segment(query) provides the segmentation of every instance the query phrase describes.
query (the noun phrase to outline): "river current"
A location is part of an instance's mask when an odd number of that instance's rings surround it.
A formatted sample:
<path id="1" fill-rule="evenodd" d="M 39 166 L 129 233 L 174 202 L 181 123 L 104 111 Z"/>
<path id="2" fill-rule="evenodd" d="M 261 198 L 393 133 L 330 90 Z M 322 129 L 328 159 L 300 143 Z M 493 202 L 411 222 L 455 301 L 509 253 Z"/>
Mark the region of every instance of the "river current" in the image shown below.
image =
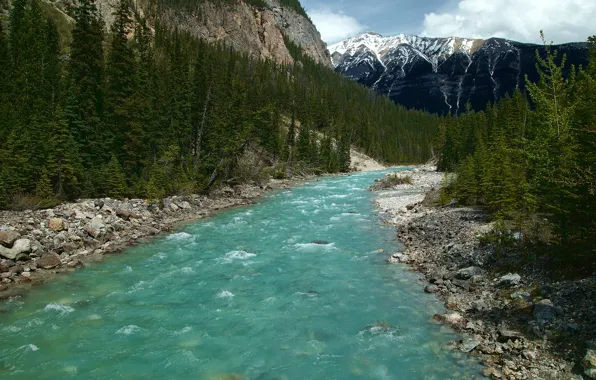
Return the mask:
<path id="1" fill-rule="evenodd" d="M 188 225 L 180 232 L 174 233 L 47 284 L 18 299 L 0 303 L 0 379 L 203 379 L 207 380 L 382 379 L 425 379 L 474 378 L 479 376 L 479 365 L 469 356 L 446 349 L 445 344 L 458 336 L 433 321 L 431 315 L 445 311 L 437 297 L 423 293 L 419 277 L 403 266 L 387 264 L 387 254 L 400 249 L 394 227 L 381 225 L 368 188 L 384 171 L 324 178 L 294 189 L 272 193 L 253 206 L 226 211 L 213 218 Z"/>

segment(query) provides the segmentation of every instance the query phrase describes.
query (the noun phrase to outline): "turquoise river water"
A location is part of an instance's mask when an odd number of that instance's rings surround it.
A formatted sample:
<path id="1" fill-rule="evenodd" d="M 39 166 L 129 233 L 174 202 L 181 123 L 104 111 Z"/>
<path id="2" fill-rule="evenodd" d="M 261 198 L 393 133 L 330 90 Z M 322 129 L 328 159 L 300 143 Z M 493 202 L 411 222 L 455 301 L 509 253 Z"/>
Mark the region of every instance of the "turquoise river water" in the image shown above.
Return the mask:
<path id="1" fill-rule="evenodd" d="M 211 219 L 195 222 L 178 232 L 126 252 L 68 276 L 61 277 L 19 299 L 0 303 L 0 379 L 218 379 L 222 380 L 257 379 L 422 379 L 477 378 L 480 368 L 473 358 L 444 349 L 444 344 L 458 336 L 432 321 L 432 314 L 444 311 L 437 298 L 423 293 L 419 276 L 398 265 L 387 265 L 387 254 L 399 248 L 394 227 L 382 226 L 372 204 L 372 194 L 366 189 L 384 172 L 325 178 L 294 189 L 270 194 L 254 206 L 226 211 Z M 328 245 L 312 244 L 316 240 L 327 241 Z"/>

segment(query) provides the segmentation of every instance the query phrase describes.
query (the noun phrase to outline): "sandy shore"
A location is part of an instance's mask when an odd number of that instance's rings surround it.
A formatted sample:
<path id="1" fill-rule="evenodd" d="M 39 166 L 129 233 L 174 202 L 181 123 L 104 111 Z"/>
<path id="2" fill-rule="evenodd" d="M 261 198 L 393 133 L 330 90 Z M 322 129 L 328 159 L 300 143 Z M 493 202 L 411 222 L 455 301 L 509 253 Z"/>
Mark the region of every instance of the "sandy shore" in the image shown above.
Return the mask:
<path id="1" fill-rule="evenodd" d="M 596 378 L 596 306 L 596 276 L 571 280 L 553 280 L 548 273 L 548 258 L 535 258 L 530 262 L 520 262 L 520 252 L 497 252 L 492 244 L 482 243 L 481 239 L 495 229 L 482 210 L 462 207 L 439 207 L 435 205 L 443 175 L 432 171 L 433 167 L 416 167 L 410 174 L 413 185 L 399 185 L 377 193 L 376 202 L 385 220 L 397 227 L 398 236 L 405 246 L 405 251 L 393 253 L 388 259 L 390 263 L 409 266 L 413 270 L 423 273 L 428 281 L 424 288 L 427 293 L 435 293 L 444 301 L 447 311 L 444 315 L 435 315 L 435 319 L 456 329 L 463 336 L 460 341 L 451 342 L 450 347 L 477 356 L 486 366 L 483 375 L 496 379 L 579 379 Z"/>

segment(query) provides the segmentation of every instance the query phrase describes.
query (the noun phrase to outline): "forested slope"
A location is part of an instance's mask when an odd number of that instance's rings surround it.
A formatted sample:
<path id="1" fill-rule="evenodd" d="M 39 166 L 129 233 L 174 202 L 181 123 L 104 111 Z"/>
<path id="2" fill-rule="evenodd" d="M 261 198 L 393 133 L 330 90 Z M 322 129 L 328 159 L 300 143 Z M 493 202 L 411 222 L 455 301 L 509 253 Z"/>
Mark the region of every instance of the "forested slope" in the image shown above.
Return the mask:
<path id="1" fill-rule="evenodd" d="M 596 243 L 596 49 L 593 44 L 596 40 L 592 36 L 589 67 L 568 67 L 565 57 L 547 47 L 548 55 L 546 59 L 538 57 L 540 80 L 536 83 L 527 82 L 529 100 L 518 91 L 511 97 L 506 97 L 483 112 L 470 112 L 460 117 L 442 118 L 438 140 L 441 147 L 440 169 L 457 171 L 457 180 L 448 187 L 449 196 L 454 195 L 464 204 L 478 204 L 486 206 L 503 227 L 523 232 L 524 241 L 528 243 L 554 245 L 562 248 L 562 252 L 594 257 Z M 567 71 L 572 72 L 567 79 L 563 74 Z"/>
<path id="2" fill-rule="evenodd" d="M 94 0 L 81 0 L 73 11 L 75 22 L 70 43 L 65 42 L 52 20 L 46 17 L 39 0 L 13 1 L 8 32 L 0 31 L 0 202 L 4 208 L 51 204 L 57 200 L 97 196 L 158 198 L 169 194 L 208 191 L 219 183 L 239 178 L 239 163 L 245 162 L 246 151 L 255 152 L 271 169 L 263 175 L 283 176 L 295 169 L 325 172 L 349 170 L 349 146 L 354 144 L 373 157 L 389 163 L 425 161 L 429 156 L 439 118 L 422 112 L 408 111 L 317 64 L 302 53 L 301 47 L 286 39 L 285 43 L 298 63 L 284 65 L 242 54 L 223 45 L 210 45 L 188 33 L 160 24 L 159 14 L 153 15 L 151 28 L 127 0 L 118 1 L 110 31 L 106 30 Z"/>

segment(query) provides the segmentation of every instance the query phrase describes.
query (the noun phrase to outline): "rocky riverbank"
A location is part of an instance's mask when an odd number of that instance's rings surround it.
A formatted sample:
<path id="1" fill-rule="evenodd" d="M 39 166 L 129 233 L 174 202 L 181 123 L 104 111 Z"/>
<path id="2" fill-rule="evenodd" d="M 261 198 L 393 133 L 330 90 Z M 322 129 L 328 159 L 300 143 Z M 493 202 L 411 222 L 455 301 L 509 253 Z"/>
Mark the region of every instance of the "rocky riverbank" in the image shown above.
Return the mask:
<path id="1" fill-rule="evenodd" d="M 220 210 L 250 204 L 267 191 L 273 189 L 289 188 L 293 182 L 288 180 L 271 180 L 267 186 L 248 185 L 221 188 L 208 197 L 196 195 L 168 197 L 159 202 L 152 203 L 139 199 L 121 201 L 107 198 L 81 200 L 75 203 L 62 204 L 52 209 L 20 212 L 10 211 L 0 212 L 0 299 L 19 296 L 32 287 L 46 281 L 59 273 L 69 272 L 85 266 L 88 262 L 101 260 L 107 254 L 120 252 L 125 248 L 162 233 L 172 231 L 179 223 L 208 217 Z"/>
<path id="2" fill-rule="evenodd" d="M 442 178 L 432 167 L 422 167 L 409 172 L 400 172 L 411 177 L 413 184 L 397 185 L 379 193 L 376 202 L 385 220 L 397 226 L 399 239 L 404 243 L 405 251 L 392 254 L 388 261 L 395 264 L 406 264 L 426 277 L 424 289 L 427 293 L 434 293 L 444 300 L 447 311 L 444 315 L 435 315 L 435 320 L 449 325 L 461 333 L 462 341 L 451 342 L 451 347 L 477 356 L 486 366 L 484 373 L 488 377 L 498 379 L 587 379 L 596 377 L 596 275 L 570 280 L 554 280 L 547 256 L 521 259 L 516 251 L 497 252 L 489 238 L 496 230 L 483 211 L 454 205 L 440 207 L 436 205 Z"/>

